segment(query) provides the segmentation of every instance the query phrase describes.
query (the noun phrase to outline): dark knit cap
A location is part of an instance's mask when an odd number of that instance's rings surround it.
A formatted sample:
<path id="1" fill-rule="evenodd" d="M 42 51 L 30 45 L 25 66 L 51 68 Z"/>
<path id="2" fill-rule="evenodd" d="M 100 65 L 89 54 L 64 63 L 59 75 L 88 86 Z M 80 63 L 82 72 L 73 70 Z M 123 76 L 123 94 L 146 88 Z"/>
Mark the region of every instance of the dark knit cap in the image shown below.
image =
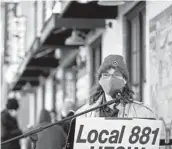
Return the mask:
<path id="1" fill-rule="evenodd" d="M 8 99 L 6 106 L 7 109 L 12 110 L 16 110 L 20 107 L 19 106 L 17 99 L 13 98 L 9 98 L 11 99 Z"/>
<path id="2" fill-rule="evenodd" d="M 122 56 L 120 55 L 110 55 L 106 57 L 100 67 L 98 71 L 98 74 L 100 74 L 110 68 L 114 68 L 118 67 L 121 72 L 124 76 L 127 81 L 129 77 L 129 74 L 125 64 Z"/>

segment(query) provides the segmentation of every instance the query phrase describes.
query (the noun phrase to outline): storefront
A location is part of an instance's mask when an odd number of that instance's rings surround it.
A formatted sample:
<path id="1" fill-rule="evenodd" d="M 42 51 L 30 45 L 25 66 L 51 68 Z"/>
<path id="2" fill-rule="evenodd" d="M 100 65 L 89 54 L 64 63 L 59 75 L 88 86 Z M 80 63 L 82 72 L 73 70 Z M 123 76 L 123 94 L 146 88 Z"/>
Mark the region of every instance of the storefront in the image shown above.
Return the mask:
<path id="1" fill-rule="evenodd" d="M 76 106 L 77 108 L 81 106 L 85 103 L 88 102 L 89 94 L 91 90 L 91 89 L 97 82 L 95 77 L 102 60 L 102 37 L 104 30 L 109 24 L 105 23 L 105 19 L 109 18 L 110 19 L 115 19 L 117 16 L 117 6 L 105 6 L 97 5 L 99 4 L 95 1 L 90 2 L 86 3 L 80 3 L 76 1 L 71 1 L 67 3 L 66 4 L 60 16 L 64 19 L 82 20 L 86 20 L 87 26 L 85 24 L 85 28 L 89 29 L 89 32 L 86 32 L 84 36 L 85 36 L 84 41 L 84 45 L 79 47 L 77 56 L 76 57 L 76 66 L 75 66 L 77 71 L 76 76 L 76 101 L 77 99 Z M 83 24 L 79 24 L 79 30 Z M 102 26 L 100 26 L 100 22 L 103 22 Z M 94 13 L 90 12 L 94 11 Z"/>
<path id="2" fill-rule="evenodd" d="M 158 118 L 162 118 L 169 127 L 171 123 L 171 98 L 172 87 L 170 83 L 172 82 L 171 61 L 171 42 L 172 44 L 171 18 L 172 2 L 125 1 L 119 4 L 103 5 L 95 1 L 91 1 L 87 3 L 80 3 L 76 1 L 67 1 L 63 6 L 58 2 L 38 2 L 30 3 L 34 10 L 27 19 L 32 21 L 28 21 L 27 26 L 30 26 L 26 33 L 28 42 L 26 46 L 27 53 L 18 71 L 17 77 L 9 88 L 14 91 L 20 91 L 28 94 L 27 98 L 29 98 L 30 108 L 30 123 L 33 124 L 37 121 L 40 111 L 44 108 L 48 110 L 55 110 L 58 114 L 58 119 L 61 119 L 61 113 L 63 105 L 67 100 L 74 102 L 75 108 L 76 109 L 88 101 L 90 90 L 97 82 L 95 75 L 100 65 L 105 57 L 110 54 L 116 54 L 123 55 L 129 71 L 130 76 L 129 80 L 132 88 L 136 95 L 136 100 L 141 101 L 154 108 Z M 22 12 L 26 15 L 28 10 Z M 27 4 L 23 2 L 22 6 Z M 56 8 L 62 8 L 61 10 Z"/>

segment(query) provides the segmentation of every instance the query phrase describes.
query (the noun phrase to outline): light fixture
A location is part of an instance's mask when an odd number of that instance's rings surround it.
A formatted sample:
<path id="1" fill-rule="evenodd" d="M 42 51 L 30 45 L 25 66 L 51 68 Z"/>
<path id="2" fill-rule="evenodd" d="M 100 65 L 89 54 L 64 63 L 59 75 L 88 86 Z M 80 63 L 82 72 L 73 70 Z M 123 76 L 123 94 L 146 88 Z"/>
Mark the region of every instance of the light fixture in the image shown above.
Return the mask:
<path id="1" fill-rule="evenodd" d="M 98 3 L 98 5 L 105 6 L 117 6 L 125 4 L 125 1 L 119 0 L 110 0 L 112 1 L 106 0 L 99 0 Z"/>
<path id="2" fill-rule="evenodd" d="M 77 2 L 84 4 L 89 2 L 89 0 L 77 0 Z"/>
<path id="3" fill-rule="evenodd" d="M 65 40 L 65 45 L 84 45 L 84 38 L 80 36 L 79 37 L 80 32 L 75 30 L 73 30 L 72 33 L 72 35 Z"/>

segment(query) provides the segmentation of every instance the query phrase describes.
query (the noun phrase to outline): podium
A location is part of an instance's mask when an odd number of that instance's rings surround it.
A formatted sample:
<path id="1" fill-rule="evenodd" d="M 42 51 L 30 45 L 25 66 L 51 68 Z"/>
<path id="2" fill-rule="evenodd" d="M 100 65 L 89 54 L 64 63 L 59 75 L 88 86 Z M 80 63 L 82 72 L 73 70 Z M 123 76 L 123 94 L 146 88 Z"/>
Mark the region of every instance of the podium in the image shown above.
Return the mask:
<path id="1" fill-rule="evenodd" d="M 101 118 L 80 118 L 74 119 L 71 121 L 70 132 L 68 135 L 67 143 L 65 148 L 68 149 L 157 149 L 161 146 L 168 145 L 172 145 L 172 140 L 168 143 L 165 142 L 165 140 L 161 140 L 160 137 L 162 125 L 162 121 L 160 120 L 151 119 L 135 118 L 105 118 L 99 117 Z"/>

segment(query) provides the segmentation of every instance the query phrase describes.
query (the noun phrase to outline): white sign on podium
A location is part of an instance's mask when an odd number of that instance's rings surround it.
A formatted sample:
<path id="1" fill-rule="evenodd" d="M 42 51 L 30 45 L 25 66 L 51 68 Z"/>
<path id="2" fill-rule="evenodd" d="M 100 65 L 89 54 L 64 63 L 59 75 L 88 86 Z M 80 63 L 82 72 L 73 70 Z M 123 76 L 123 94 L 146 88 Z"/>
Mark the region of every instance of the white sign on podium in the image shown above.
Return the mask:
<path id="1" fill-rule="evenodd" d="M 162 123 L 160 120 L 140 119 L 123 119 L 91 118 L 78 118 L 76 119 L 75 130 L 73 148 L 74 149 L 158 149 L 159 147 L 160 136 Z"/>

